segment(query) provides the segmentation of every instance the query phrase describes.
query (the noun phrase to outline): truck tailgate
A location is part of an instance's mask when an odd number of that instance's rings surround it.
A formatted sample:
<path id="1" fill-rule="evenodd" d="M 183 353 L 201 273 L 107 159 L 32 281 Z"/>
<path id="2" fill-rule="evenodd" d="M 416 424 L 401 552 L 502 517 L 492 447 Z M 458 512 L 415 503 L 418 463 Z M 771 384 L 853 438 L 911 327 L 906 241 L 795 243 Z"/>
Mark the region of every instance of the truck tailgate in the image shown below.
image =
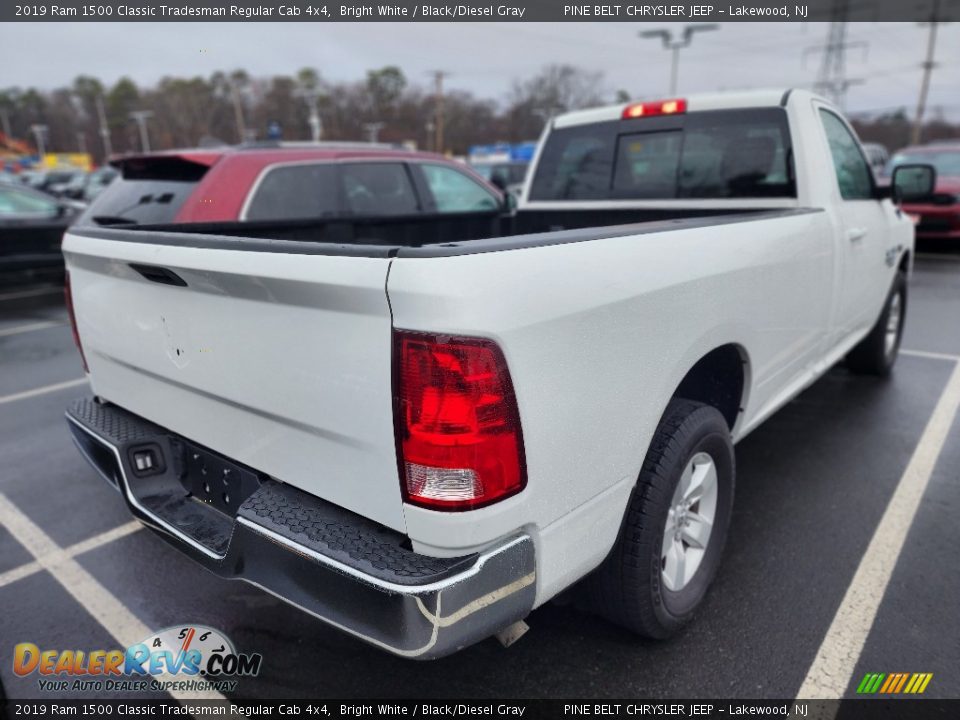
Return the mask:
<path id="1" fill-rule="evenodd" d="M 280 480 L 395 529 L 405 531 L 394 439 L 391 385 L 391 318 L 385 290 L 389 258 L 292 253 L 288 245 L 237 240 L 204 244 L 202 235 L 192 247 L 165 242 L 163 235 L 134 230 L 82 231 L 67 233 L 62 247 L 71 281 L 77 323 L 95 394 L 189 439 Z"/>

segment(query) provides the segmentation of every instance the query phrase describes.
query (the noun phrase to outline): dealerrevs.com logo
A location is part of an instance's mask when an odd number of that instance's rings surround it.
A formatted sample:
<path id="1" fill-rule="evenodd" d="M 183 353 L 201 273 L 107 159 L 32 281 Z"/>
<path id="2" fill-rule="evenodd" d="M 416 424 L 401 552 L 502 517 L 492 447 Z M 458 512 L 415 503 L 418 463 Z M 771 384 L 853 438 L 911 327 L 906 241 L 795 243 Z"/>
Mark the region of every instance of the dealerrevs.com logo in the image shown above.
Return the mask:
<path id="1" fill-rule="evenodd" d="M 235 678 L 256 676 L 261 669 L 262 657 L 259 653 L 238 653 L 228 637 L 216 629 L 199 625 L 187 625 L 167 628 L 125 649 L 97 650 L 57 649 L 43 649 L 28 641 L 14 646 L 13 671 L 19 677 L 38 676 L 38 689 L 47 692 L 72 691 L 212 691 L 229 692 L 235 690 L 238 682 Z"/>

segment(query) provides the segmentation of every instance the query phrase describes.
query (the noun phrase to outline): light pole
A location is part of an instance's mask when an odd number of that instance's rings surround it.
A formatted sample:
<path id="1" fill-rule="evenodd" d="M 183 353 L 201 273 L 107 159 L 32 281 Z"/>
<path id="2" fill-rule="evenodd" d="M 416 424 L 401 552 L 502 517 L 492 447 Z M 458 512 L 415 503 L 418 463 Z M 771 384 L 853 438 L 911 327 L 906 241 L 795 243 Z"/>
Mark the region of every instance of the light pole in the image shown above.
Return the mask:
<path id="1" fill-rule="evenodd" d="M 639 37 L 648 39 L 655 38 L 661 39 L 664 48 L 672 51 L 670 94 L 674 96 L 677 92 L 679 53 L 681 49 L 690 46 L 694 33 L 716 30 L 720 27 L 716 24 L 698 24 L 685 26 L 679 39 L 674 39 L 673 32 L 666 29 L 644 31 L 639 33 Z"/>
<path id="2" fill-rule="evenodd" d="M 365 123 L 363 126 L 368 138 L 368 142 L 373 143 L 377 143 L 379 138 L 379 132 L 386 124 L 382 122 L 372 122 L 370 123 Z"/>
<path id="3" fill-rule="evenodd" d="M 48 126 L 43 124 L 34 124 L 29 127 L 36 139 L 37 143 L 37 148 L 41 163 L 42 163 L 46 153 L 45 138 L 48 128 Z"/>
<path id="4" fill-rule="evenodd" d="M 130 118 L 137 122 L 139 129 L 142 152 L 146 153 L 150 151 L 150 146 L 148 133 L 147 122 L 153 115 L 153 111 L 142 110 L 134 111 L 129 114 Z"/>
<path id="5" fill-rule="evenodd" d="M 294 92 L 294 95 L 303 99 L 309 110 L 308 123 L 311 133 L 311 141 L 318 142 L 322 139 L 323 131 L 323 123 L 319 111 L 319 105 L 320 95 L 314 88 L 304 88 Z"/>
<path id="6" fill-rule="evenodd" d="M 100 94 L 96 96 L 96 106 L 99 124 L 99 133 L 103 142 L 104 156 L 105 161 L 113 154 L 112 144 L 104 107 L 103 98 Z"/>

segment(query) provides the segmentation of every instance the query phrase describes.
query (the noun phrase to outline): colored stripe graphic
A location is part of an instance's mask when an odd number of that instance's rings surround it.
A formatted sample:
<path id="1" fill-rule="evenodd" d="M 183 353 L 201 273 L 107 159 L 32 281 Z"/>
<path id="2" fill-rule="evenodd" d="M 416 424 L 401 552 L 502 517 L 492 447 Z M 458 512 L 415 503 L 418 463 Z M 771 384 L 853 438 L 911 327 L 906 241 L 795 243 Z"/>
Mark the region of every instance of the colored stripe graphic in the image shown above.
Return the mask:
<path id="1" fill-rule="evenodd" d="M 856 689 L 856 694 L 873 694 L 877 693 L 884 694 L 920 694 L 924 693 L 933 676 L 933 673 L 866 673 Z"/>

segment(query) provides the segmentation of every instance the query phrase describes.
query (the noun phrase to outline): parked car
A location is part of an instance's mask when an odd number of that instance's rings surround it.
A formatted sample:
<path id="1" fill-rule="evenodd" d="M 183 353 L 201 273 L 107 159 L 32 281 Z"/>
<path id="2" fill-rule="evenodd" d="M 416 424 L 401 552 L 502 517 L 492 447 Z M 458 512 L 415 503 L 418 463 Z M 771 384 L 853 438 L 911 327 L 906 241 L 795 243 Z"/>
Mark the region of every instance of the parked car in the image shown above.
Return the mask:
<path id="1" fill-rule="evenodd" d="M 425 219 L 414 210 L 433 186 L 424 166 L 460 173 L 431 158 L 344 155 L 315 183 L 316 160 L 250 153 L 169 155 L 163 174 L 138 161 L 104 195 L 96 211 L 126 220 L 70 228 L 64 243 L 74 328 L 95 397 L 71 404 L 66 418 L 80 451 L 124 498 L 132 513 L 178 549 L 217 574 L 249 581 L 349 633 L 402 657 L 437 658 L 516 625 L 534 608 L 565 591 L 632 632 L 663 639 L 690 621 L 718 569 L 734 498 L 734 445 L 839 361 L 856 373 L 889 374 L 898 355 L 913 251 L 913 227 L 889 196 L 918 197 L 933 190 L 930 166 L 899 166 L 891 189 L 877 187 L 856 135 L 836 107 L 810 92 L 777 90 L 623 105 L 563 115 L 551 120 L 516 214 L 498 214 L 482 235 L 437 213 Z M 141 226 L 158 215 L 196 219 L 255 216 L 260 221 Z M 275 216 L 313 215 L 290 240 Z M 343 215 L 343 207 L 393 213 L 375 224 Z M 126 191 L 140 171 L 159 186 Z"/>
<path id="2" fill-rule="evenodd" d="M 474 213 L 497 215 L 502 210 L 503 198 L 501 192 L 467 167 L 439 155 L 365 145 L 263 146 L 186 150 L 125 157 L 112 161 L 121 176 L 97 197 L 80 221 L 85 224 L 114 225 L 127 224 L 252 222 L 405 216 L 423 216 Z"/>
<path id="3" fill-rule="evenodd" d="M 0 283 L 42 277 L 59 277 L 63 272 L 63 258 L 60 247 L 62 237 L 65 229 L 77 217 L 77 209 L 67 204 L 59 202 L 47 194 L 20 185 L 2 184 L 0 188 Z"/>
<path id="4" fill-rule="evenodd" d="M 78 169 L 62 169 L 55 169 L 42 171 L 30 181 L 31 187 L 45 192 L 56 197 L 61 196 L 66 188 L 78 182 L 82 183 L 86 175 L 86 171 Z"/>
<path id="5" fill-rule="evenodd" d="M 109 165 L 103 167 L 97 168 L 87 175 L 86 180 L 81 193 L 76 199 L 86 203 L 90 203 L 104 191 L 120 174 L 119 170 Z"/>
<path id="6" fill-rule="evenodd" d="M 885 170 L 888 177 L 899 165 L 923 163 L 933 165 L 937 171 L 937 184 L 934 194 L 925 202 L 904 202 L 903 209 L 916 221 L 916 238 L 926 240 L 960 240 L 960 140 L 951 144 L 946 142 L 908 147 L 895 153 Z"/>

